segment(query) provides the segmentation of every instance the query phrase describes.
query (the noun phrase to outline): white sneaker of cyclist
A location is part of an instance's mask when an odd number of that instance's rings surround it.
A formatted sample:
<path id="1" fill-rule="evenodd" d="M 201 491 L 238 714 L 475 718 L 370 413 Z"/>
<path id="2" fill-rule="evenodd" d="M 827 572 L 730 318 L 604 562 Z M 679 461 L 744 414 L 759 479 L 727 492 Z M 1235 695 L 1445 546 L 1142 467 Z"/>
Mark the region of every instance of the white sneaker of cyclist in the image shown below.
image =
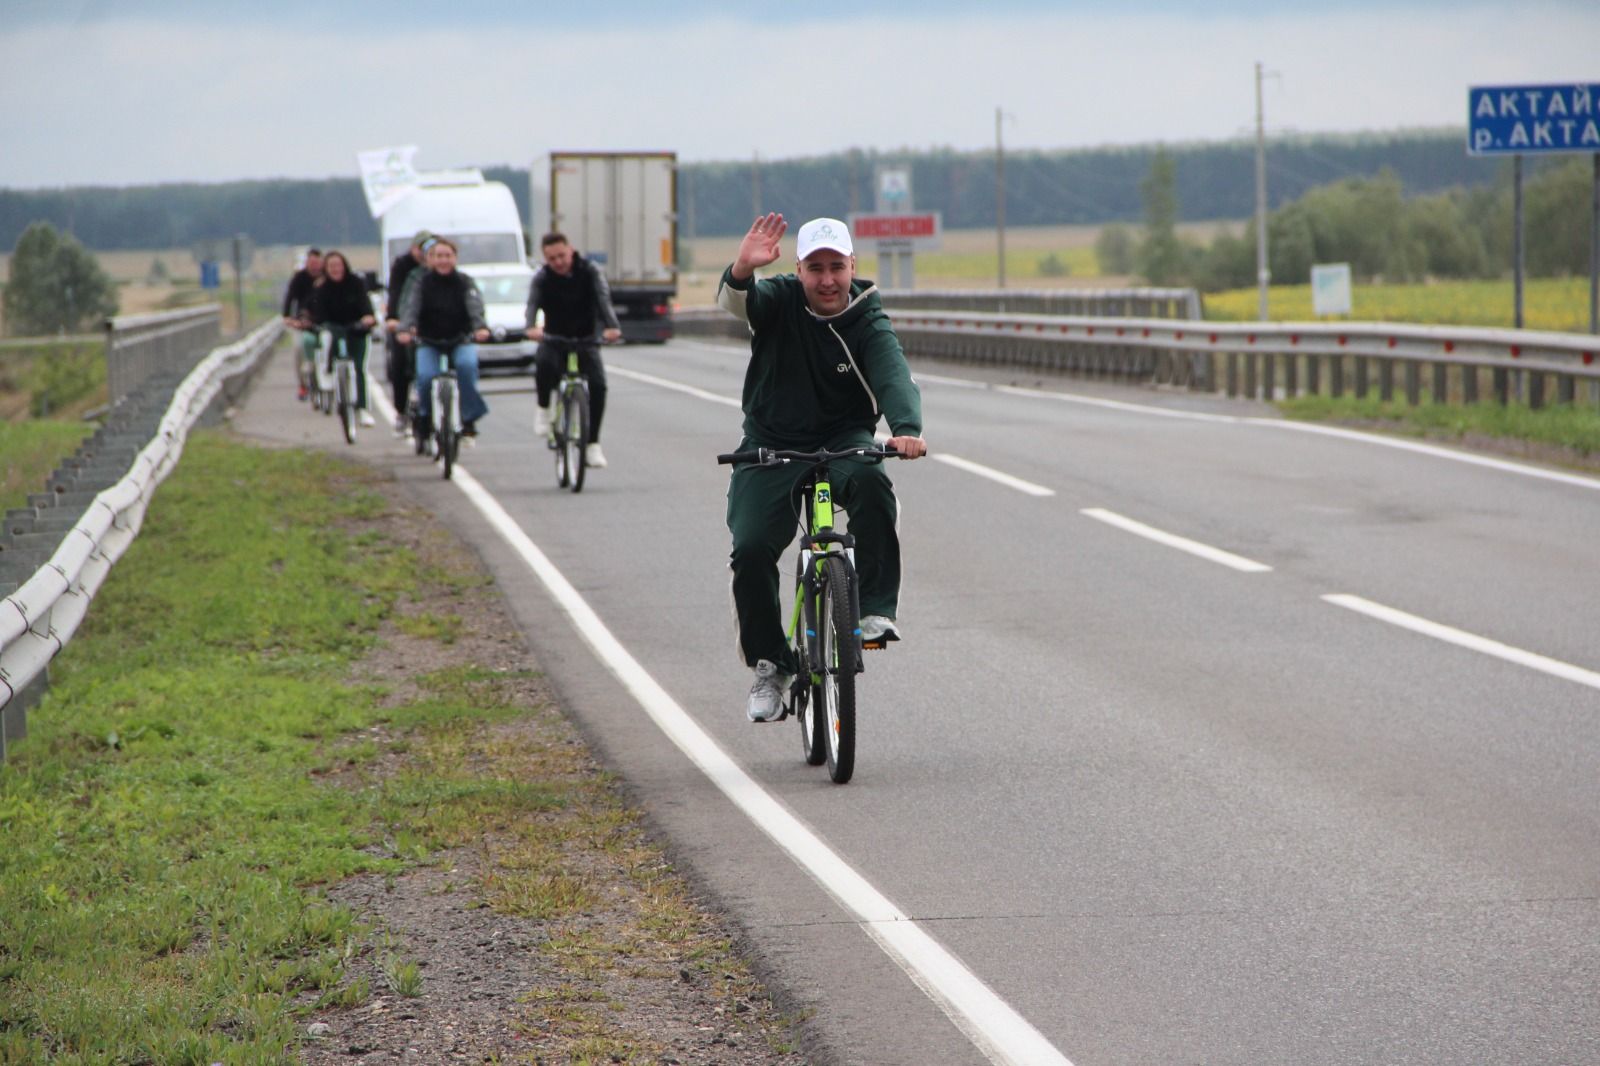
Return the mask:
<path id="1" fill-rule="evenodd" d="M 607 466 L 607 461 L 598 442 L 592 442 L 587 445 L 585 451 L 585 461 L 587 466 L 591 468 L 603 468 Z"/>
<path id="2" fill-rule="evenodd" d="M 551 422 L 550 415 L 544 407 L 536 407 L 533 427 L 535 436 L 540 438 L 548 437 L 551 431 Z"/>
<path id="3" fill-rule="evenodd" d="M 374 416 L 367 409 L 360 409 L 358 412 L 358 420 L 360 424 L 365 427 L 373 427 L 376 423 Z"/>
<path id="4" fill-rule="evenodd" d="M 880 615 L 865 615 L 860 620 L 860 630 L 863 644 L 878 644 L 890 641 L 898 641 L 900 637 L 896 620 Z"/>
<path id="5" fill-rule="evenodd" d="M 755 681 L 751 688 L 747 703 L 747 716 L 751 722 L 767 722 L 779 719 L 784 712 L 783 697 L 792 682 L 792 677 L 780 673 L 775 663 L 760 659 L 754 669 Z"/>

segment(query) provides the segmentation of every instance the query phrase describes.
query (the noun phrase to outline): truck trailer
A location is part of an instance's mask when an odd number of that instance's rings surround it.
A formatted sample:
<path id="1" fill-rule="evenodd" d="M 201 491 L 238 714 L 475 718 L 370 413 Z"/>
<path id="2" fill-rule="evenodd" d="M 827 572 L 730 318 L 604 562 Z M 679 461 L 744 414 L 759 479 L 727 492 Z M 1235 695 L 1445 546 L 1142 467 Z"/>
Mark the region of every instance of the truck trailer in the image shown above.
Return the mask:
<path id="1" fill-rule="evenodd" d="M 625 340 L 632 343 L 659 343 L 670 339 L 678 281 L 677 172 L 676 152 L 562 152 L 539 157 L 530 168 L 530 207 L 535 263 L 539 236 L 550 231 L 564 233 L 575 250 L 601 268 L 609 285 Z"/>

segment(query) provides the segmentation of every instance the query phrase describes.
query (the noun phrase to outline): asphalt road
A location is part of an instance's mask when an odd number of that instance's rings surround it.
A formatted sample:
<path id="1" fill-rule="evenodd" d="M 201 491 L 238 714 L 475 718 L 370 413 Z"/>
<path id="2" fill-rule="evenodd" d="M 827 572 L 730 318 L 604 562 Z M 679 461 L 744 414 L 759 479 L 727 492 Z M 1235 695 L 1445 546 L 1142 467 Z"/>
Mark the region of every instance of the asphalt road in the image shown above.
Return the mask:
<path id="1" fill-rule="evenodd" d="M 549 457 L 533 436 L 526 379 L 488 381 L 492 412 L 463 464 L 504 527 L 386 433 L 365 435 L 353 451 L 391 467 L 484 553 L 538 655 L 590 738 L 623 776 L 679 860 L 734 918 L 805 1030 L 818 1063 L 1600 1063 L 1600 481 L 1290 426 L 1259 405 L 1054 379 L 1044 383 L 918 363 L 931 458 L 895 465 L 907 566 L 901 643 L 867 658 L 856 779 L 842 788 L 802 762 L 795 725 L 749 725 L 741 709 L 750 678 L 733 653 L 723 516 L 727 471 L 713 457 L 737 443 L 743 349 L 688 340 L 607 351 L 612 393 L 603 440 L 611 462 L 577 495 L 557 490 Z M 326 444 L 337 430 L 289 401 L 282 358 L 238 419 L 245 433 Z"/>

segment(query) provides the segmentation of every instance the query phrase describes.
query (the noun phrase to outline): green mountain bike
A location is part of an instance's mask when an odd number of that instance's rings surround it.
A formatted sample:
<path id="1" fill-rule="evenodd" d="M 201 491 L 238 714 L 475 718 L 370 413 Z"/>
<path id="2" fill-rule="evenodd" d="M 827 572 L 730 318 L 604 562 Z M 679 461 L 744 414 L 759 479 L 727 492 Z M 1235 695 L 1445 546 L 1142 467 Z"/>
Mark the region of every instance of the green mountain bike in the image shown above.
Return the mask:
<path id="1" fill-rule="evenodd" d="M 832 782 L 843 784 L 852 778 L 856 751 L 856 678 L 863 670 L 858 583 L 854 563 L 854 541 L 850 535 L 836 531 L 829 463 L 842 459 L 880 459 L 898 457 L 897 451 L 873 446 L 831 451 L 794 451 L 763 448 L 719 455 L 718 463 L 775 466 L 793 462 L 811 464 L 794 486 L 799 533 L 794 602 L 787 634 L 799 669 L 780 720 L 793 712 L 799 721 L 803 756 L 809 765 L 827 764 Z"/>

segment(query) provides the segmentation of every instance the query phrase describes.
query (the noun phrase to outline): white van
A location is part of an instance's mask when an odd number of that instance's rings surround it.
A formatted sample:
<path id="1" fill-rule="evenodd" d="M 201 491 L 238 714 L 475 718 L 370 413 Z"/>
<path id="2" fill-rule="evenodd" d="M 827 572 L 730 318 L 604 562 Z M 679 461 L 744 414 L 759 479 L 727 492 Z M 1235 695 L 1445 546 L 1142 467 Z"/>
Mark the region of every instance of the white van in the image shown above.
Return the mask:
<path id="1" fill-rule="evenodd" d="M 458 246 L 458 267 L 479 283 L 492 340 L 479 346 L 480 365 L 486 368 L 506 367 L 529 368 L 533 362 L 536 345 L 523 337 L 525 308 L 534 271 L 528 264 L 523 226 L 510 190 L 502 183 L 485 181 L 479 170 L 420 172 L 418 187 L 384 213 L 381 219 L 382 252 L 379 281 L 387 289 L 389 268 L 395 258 L 407 251 L 416 232 L 423 229 L 451 239 Z"/>

